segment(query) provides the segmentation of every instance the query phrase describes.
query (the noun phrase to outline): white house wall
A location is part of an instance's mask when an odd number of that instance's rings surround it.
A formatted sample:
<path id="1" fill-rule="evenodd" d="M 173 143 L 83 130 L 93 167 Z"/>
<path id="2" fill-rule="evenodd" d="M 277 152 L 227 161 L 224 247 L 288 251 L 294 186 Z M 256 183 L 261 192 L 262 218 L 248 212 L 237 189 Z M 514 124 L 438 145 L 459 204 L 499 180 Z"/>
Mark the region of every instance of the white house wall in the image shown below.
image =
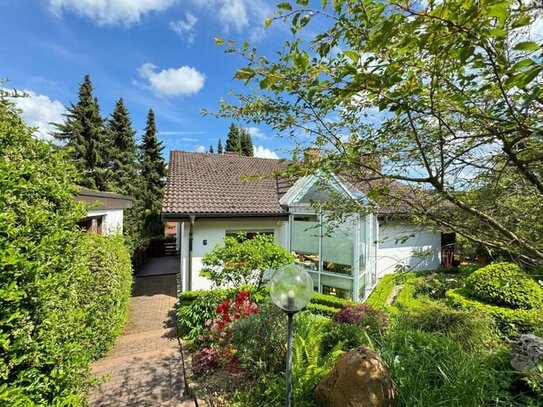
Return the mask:
<path id="1" fill-rule="evenodd" d="M 273 230 L 276 241 L 283 247 L 288 248 L 288 222 L 280 220 L 274 219 L 251 218 L 226 220 L 216 219 L 200 219 L 196 218 L 193 233 L 192 274 L 192 290 L 207 289 L 211 288 L 211 282 L 204 277 L 200 276 L 200 271 L 202 267 L 202 257 L 216 245 L 223 241 L 226 231 L 235 231 L 239 230 L 254 231 Z M 204 240 L 208 243 L 204 246 Z"/>
<path id="2" fill-rule="evenodd" d="M 87 215 L 88 217 L 103 216 L 102 227 L 102 233 L 105 235 L 110 235 L 118 233 L 122 233 L 123 229 L 123 209 L 106 209 L 102 210 L 92 210 L 88 211 Z"/>
<path id="3" fill-rule="evenodd" d="M 441 233 L 428 230 L 399 221 L 390 221 L 386 222 L 380 221 L 377 256 L 377 273 L 379 277 L 393 272 L 397 270 L 398 266 L 404 266 L 409 268 L 409 270 L 428 270 L 440 268 L 441 262 Z M 428 255 L 422 256 L 420 255 L 426 252 Z"/>

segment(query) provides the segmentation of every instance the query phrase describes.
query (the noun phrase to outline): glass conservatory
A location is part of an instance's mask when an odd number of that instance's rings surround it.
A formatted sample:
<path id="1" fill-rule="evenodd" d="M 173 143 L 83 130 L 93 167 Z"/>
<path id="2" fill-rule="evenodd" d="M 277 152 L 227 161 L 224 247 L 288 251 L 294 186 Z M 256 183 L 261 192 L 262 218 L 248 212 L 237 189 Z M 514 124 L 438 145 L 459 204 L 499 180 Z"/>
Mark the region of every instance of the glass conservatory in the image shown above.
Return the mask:
<path id="1" fill-rule="evenodd" d="M 372 290 L 376 282 L 377 228 L 377 220 L 375 214 L 353 214 L 344 216 L 339 220 L 330 214 L 316 209 L 312 202 L 328 199 L 329 194 L 325 192 L 317 176 L 309 176 L 298 180 L 291 190 L 282 198 L 281 203 L 288 205 L 290 213 L 289 248 L 296 256 L 297 262 L 307 270 L 312 277 L 315 291 L 357 301 L 363 301 Z M 336 176 L 326 182 L 337 192 L 350 196 L 360 202 L 365 201 L 361 193 L 348 187 Z"/>

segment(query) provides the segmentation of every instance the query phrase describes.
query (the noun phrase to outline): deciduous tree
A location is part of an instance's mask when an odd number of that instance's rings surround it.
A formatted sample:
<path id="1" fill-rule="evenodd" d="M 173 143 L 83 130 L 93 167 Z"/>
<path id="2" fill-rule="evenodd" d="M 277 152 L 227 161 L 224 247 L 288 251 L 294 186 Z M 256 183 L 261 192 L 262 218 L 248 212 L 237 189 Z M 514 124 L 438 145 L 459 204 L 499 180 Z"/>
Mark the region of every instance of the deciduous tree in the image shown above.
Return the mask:
<path id="1" fill-rule="evenodd" d="M 543 41 L 536 34 L 542 20 L 542 9 L 536 1 L 462 0 L 415 2 L 341 0 L 321 2 L 322 7 L 313 8 L 304 0 L 280 3 L 277 15 L 265 24 L 278 24 L 286 20 L 293 35 L 274 59 L 259 55 L 255 49 L 247 46 L 227 50 L 242 54 L 248 62 L 236 72 L 236 78 L 261 89 L 261 94 L 237 94 L 237 101 L 223 102 L 219 116 L 256 123 L 265 123 L 278 133 L 295 137 L 303 133 L 306 142 L 322 150 L 321 158 L 305 165 L 301 172 L 330 171 L 343 175 L 359 185 L 366 184 L 367 195 L 379 205 L 397 202 L 410 207 L 411 214 L 423 223 L 455 231 L 492 250 L 506 251 L 520 261 L 543 265 L 543 147 Z M 301 40 L 307 25 L 320 31 L 310 43 Z"/>

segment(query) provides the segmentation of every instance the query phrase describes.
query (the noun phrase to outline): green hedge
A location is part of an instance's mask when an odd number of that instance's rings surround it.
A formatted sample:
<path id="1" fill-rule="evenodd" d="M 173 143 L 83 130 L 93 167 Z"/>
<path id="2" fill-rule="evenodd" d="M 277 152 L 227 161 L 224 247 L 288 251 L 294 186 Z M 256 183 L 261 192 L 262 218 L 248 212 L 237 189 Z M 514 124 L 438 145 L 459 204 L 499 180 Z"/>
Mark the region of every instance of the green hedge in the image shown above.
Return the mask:
<path id="1" fill-rule="evenodd" d="M 89 365 L 93 358 L 108 347 L 123 318 L 112 315 L 124 314 L 128 293 L 125 276 L 130 274 L 123 247 L 116 244 L 108 250 L 106 244 L 93 246 L 75 225 L 85 214 L 83 206 L 75 202 L 74 195 L 79 191 L 72 184 L 76 172 L 63 155 L 49 144 L 32 137 L 31 130 L 22 122 L 14 106 L 0 96 L 0 208 L 0 406 L 32 406 L 36 405 L 71 406 L 84 405 Z M 114 264 L 110 271 L 102 270 L 101 266 Z M 92 255 L 93 248 L 97 248 L 96 255 Z M 117 279 L 117 272 L 124 276 Z M 114 303 L 113 310 L 107 308 Z"/>
<path id="2" fill-rule="evenodd" d="M 220 302 L 233 297 L 240 291 L 244 289 L 249 290 L 254 301 L 258 303 L 269 302 L 269 291 L 267 286 L 257 290 L 253 287 L 249 286 L 238 288 L 220 289 L 191 291 L 180 293 L 177 312 L 182 334 L 186 339 L 194 339 L 202 332 L 206 320 L 211 319 L 216 315 L 216 307 Z M 314 293 L 310 302 L 305 309 L 312 314 L 330 317 L 336 313 L 344 306 L 356 304 L 354 302 L 325 294 Z"/>
<path id="3" fill-rule="evenodd" d="M 84 342 L 92 358 L 100 357 L 110 348 L 121 331 L 126 321 L 132 282 L 132 273 L 129 253 L 124 244 L 123 239 L 119 236 L 110 236 L 86 235 L 83 240 L 78 257 L 78 267 L 82 272 L 82 276 L 79 286 L 80 298 L 79 307 L 85 314 L 85 328 L 79 332 L 79 339 Z"/>
<path id="4" fill-rule="evenodd" d="M 523 309 L 514 309 L 487 304 L 478 301 L 469 297 L 469 292 L 465 289 L 454 289 L 447 291 L 446 295 L 448 302 L 452 305 L 463 309 L 474 310 L 490 315 L 495 319 L 499 329 L 505 336 L 513 336 L 524 333 L 534 333 L 537 335 L 543 335 L 543 309 L 539 308 L 527 310 Z"/>
<path id="5" fill-rule="evenodd" d="M 378 282 L 376 286 L 370 295 L 366 300 L 365 303 L 377 309 L 383 310 L 387 308 L 386 301 L 389 297 L 392 292 L 393 288 L 398 284 L 398 274 L 394 273 L 395 274 L 388 274 L 382 277 Z"/>
<path id="6" fill-rule="evenodd" d="M 488 265 L 473 272 L 466 280 L 466 287 L 469 291 L 472 297 L 480 300 L 486 303 L 513 308 L 529 309 L 534 308 L 543 307 L 543 288 L 517 265 L 513 263 L 507 263 L 503 262 Z"/>

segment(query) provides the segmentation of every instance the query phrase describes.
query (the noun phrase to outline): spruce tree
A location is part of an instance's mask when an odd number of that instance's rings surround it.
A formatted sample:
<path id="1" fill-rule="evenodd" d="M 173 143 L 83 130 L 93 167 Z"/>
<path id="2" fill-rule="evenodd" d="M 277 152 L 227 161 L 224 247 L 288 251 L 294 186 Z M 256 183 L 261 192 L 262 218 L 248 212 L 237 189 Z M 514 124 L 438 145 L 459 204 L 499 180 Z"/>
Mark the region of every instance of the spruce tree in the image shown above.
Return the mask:
<path id="1" fill-rule="evenodd" d="M 129 114 L 122 97 L 117 102 L 114 110 L 108 123 L 108 135 L 110 139 L 109 160 L 108 190 L 126 195 L 135 196 L 138 190 L 138 175 L 137 150 L 134 136 L 135 134 Z"/>
<path id="2" fill-rule="evenodd" d="M 219 137 L 217 150 L 218 154 L 223 154 L 224 151 L 223 148 L 221 139 Z"/>
<path id="3" fill-rule="evenodd" d="M 107 142 L 104 121 L 101 116 L 97 99 L 93 97 L 93 87 L 89 75 L 86 75 L 79 89 L 78 100 L 77 104 L 71 103 L 67 110 L 64 123 L 54 124 L 57 130 L 54 135 L 57 140 L 62 141 L 69 152 L 68 156 L 72 159 L 80 176 L 77 182 L 82 186 L 93 189 L 106 190 L 107 186 Z"/>
<path id="4" fill-rule="evenodd" d="M 214 152 L 213 146 L 211 145 L 210 144 L 209 153 L 213 154 Z"/>
<path id="5" fill-rule="evenodd" d="M 163 144 L 158 140 L 155 119 L 154 111 L 150 109 L 147 118 L 147 123 L 141 147 L 141 174 L 143 186 L 142 187 L 142 204 L 144 219 L 143 234 L 147 236 L 160 235 L 164 233 L 163 223 L 160 219 L 160 214 L 165 185 L 166 171 L 165 161 L 162 156 Z"/>
<path id="6" fill-rule="evenodd" d="M 249 132 L 247 129 L 241 128 L 243 129 L 239 129 L 240 133 L 241 151 L 240 150 L 241 155 L 253 157 L 254 153 L 253 145 L 252 140 Z"/>
<path id="7" fill-rule="evenodd" d="M 225 147 L 225 151 L 241 153 L 241 146 L 240 131 L 237 125 L 232 123 L 229 128 L 229 131 L 227 135 L 226 143 Z"/>

